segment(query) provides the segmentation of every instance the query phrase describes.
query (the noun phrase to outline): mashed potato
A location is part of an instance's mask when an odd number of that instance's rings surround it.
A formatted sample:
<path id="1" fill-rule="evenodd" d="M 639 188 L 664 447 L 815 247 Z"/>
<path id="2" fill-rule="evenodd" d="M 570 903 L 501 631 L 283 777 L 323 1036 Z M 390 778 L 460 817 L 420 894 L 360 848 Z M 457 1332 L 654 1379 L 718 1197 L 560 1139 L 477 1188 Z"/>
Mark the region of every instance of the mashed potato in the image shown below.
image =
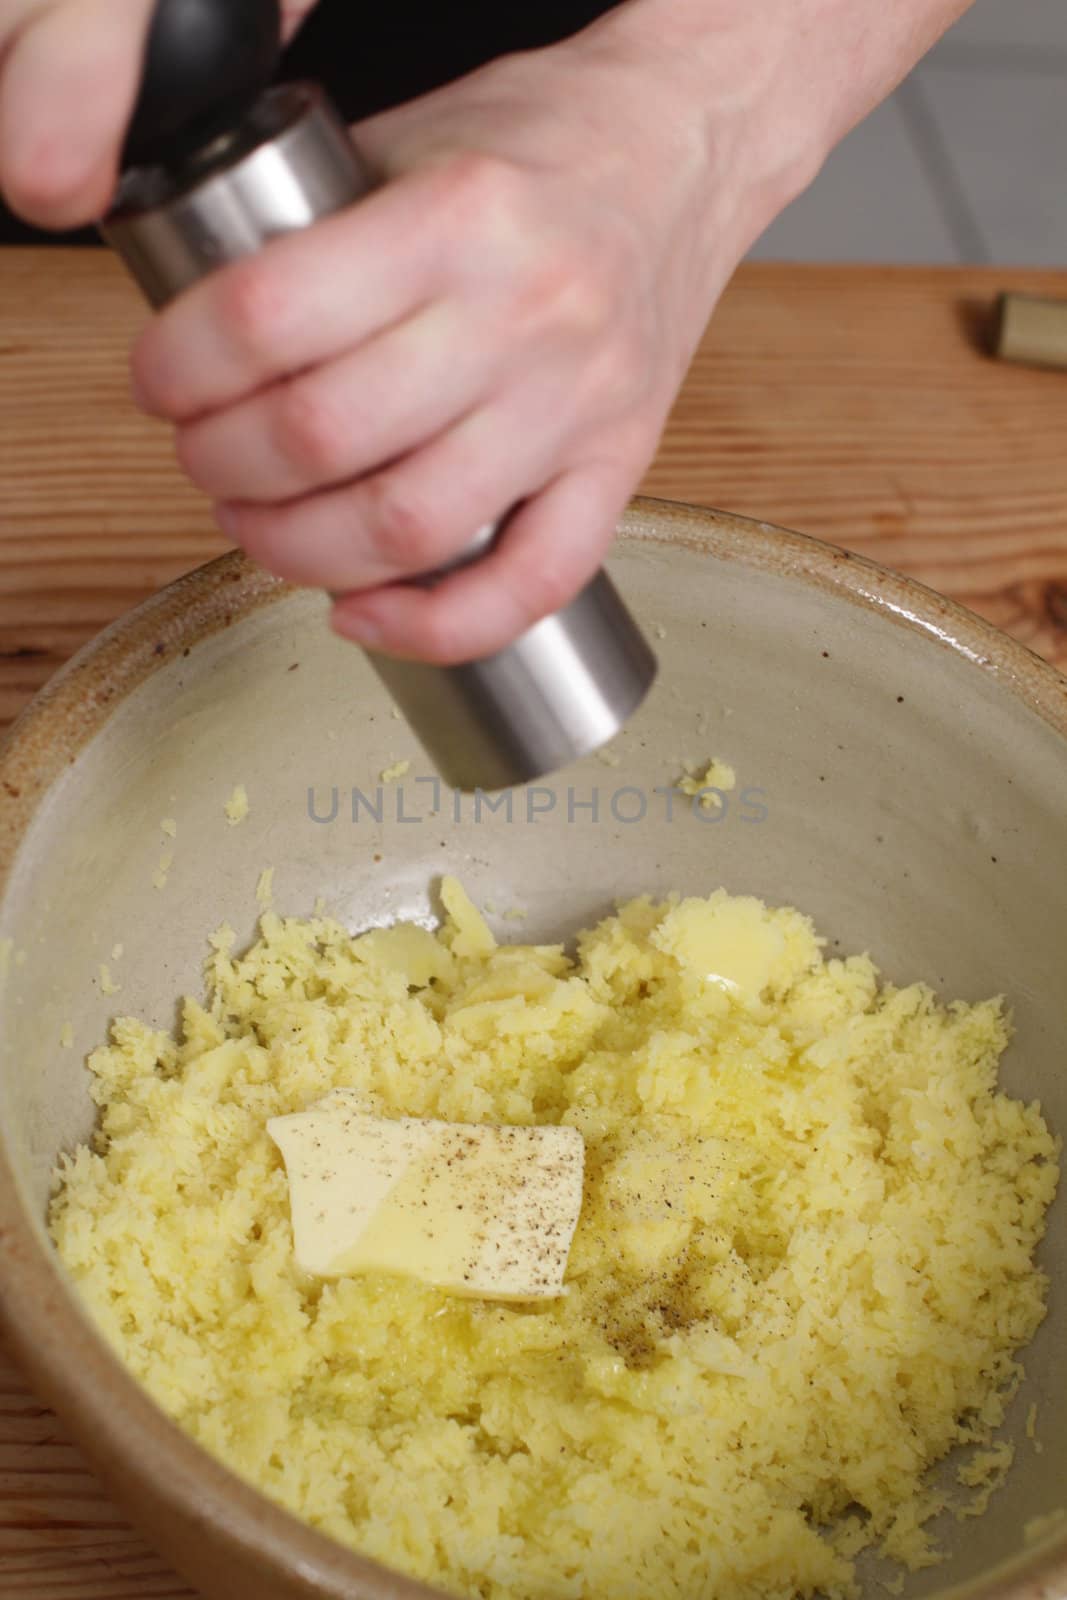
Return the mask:
<path id="1" fill-rule="evenodd" d="M 884 988 L 867 957 L 827 960 L 806 918 L 745 899 L 636 900 L 580 938 L 574 961 L 557 946 L 498 946 L 457 885 L 445 880 L 446 920 L 439 934 L 404 925 L 352 937 L 335 923 L 262 917 L 259 942 L 238 958 L 229 935 L 215 936 L 208 1008 L 186 999 L 180 1040 L 126 1017 L 90 1061 L 102 1125 L 96 1143 L 61 1162 L 51 1220 L 57 1247 L 107 1337 L 163 1407 L 209 1450 L 308 1522 L 385 1563 L 457 1592 L 490 1597 L 832 1597 L 853 1592 L 855 1553 L 870 1544 L 910 1566 L 934 1559 L 923 1525 L 943 1503 L 923 1474 L 956 1443 L 988 1447 L 1020 1372 L 1013 1355 L 1041 1322 L 1046 1282 L 1031 1260 L 1056 1183 L 1056 1145 L 1039 1112 L 996 1091 L 1007 1026 L 999 1002 L 941 1007 L 926 987 Z M 373 1111 L 474 1122 L 571 1123 L 587 1141 L 586 1192 L 562 1298 L 535 1307 L 463 1300 L 398 1277 L 304 1278 L 293 1262 L 285 1172 L 265 1121 L 304 1108 L 335 1086 L 358 1086 Z"/>

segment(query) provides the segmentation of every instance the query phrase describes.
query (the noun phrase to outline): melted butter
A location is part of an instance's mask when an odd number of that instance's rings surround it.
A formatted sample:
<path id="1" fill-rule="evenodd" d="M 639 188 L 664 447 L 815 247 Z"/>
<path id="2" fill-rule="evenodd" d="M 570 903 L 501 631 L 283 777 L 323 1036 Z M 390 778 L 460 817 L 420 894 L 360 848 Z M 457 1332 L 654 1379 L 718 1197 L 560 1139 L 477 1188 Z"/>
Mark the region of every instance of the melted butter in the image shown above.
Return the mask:
<path id="1" fill-rule="evenodd" d="M 664 920 L 658 941 L 685 967 L 743 1000 L 754 1002 L 773 981 L 786 949 L 782 931 L 767 915 L 761 904 L 754 900 L 735 899 L 724 903 L 721 915 L 709 914 L 708 902 L 686 899 L 672 909 Z"/>

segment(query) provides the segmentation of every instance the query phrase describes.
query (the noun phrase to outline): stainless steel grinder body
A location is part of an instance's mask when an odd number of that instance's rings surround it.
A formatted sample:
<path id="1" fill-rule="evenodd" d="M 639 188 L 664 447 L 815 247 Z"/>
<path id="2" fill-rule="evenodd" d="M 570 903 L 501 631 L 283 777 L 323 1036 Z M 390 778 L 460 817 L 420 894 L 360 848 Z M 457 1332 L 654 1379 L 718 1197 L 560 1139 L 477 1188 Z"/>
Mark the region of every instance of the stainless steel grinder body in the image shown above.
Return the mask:
<path id="1" fill-rule="evenodd" d="M 534 625 L 509 647 L 481 660 L 445 667 L 368 652 L 368 657 L 445 781 L 460 789 L 501 789 L 551 772 L 609 741 L 641 703 L 656 676 L 656 659 L 606 574 L 601 571 L 566 608 Z M 152 306 L 157 308 L 220 266 L 253 253 L 274 237 L 306 227 L 360 199 L 372 185 L 345 127 L 320 90 L 307 84 L 265 90 L 235 130 L 216 136 L 178 167 L 134 166 L 123 175 L 115 204 L 100 230 L 125 261 Z"/>

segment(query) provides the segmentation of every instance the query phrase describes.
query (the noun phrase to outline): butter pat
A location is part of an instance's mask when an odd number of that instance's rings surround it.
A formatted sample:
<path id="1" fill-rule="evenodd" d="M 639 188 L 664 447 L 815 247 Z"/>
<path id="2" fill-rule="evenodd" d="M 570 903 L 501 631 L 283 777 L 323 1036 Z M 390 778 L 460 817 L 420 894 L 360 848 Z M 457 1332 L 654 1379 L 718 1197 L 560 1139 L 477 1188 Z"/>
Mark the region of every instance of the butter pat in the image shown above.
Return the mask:
<path id="1" fill-rule="evenodd" d="M 770 912 L 762 902 L 750 897 L 729 897 L 721 889 L 706 899 L 686 898 L 674 904 L 651 935 L 651 942 L 704 982 L 721 988 L 745 1005 L 757 1004 L 766 992 L 781 993 L 820 961 L 819 943 L 809 921 L 793 911 Z"/>
<path id="2" fill-rule="evenodd" d="M 295 1256 L 307 1273 L 331 1279 L 364 1271 L 394 1272 L 465 1295 L 510 1301 L 559 1296 L 582 1200 L 584 1141 L 575 1128 L 471 1125 L 412 1118 L 386 1119 L 367 1113 L 360 1092 L 338 1088 L 305 1112 L 269 1120 L 266 1129 L 283 1154 L 288 1177 Z"/>

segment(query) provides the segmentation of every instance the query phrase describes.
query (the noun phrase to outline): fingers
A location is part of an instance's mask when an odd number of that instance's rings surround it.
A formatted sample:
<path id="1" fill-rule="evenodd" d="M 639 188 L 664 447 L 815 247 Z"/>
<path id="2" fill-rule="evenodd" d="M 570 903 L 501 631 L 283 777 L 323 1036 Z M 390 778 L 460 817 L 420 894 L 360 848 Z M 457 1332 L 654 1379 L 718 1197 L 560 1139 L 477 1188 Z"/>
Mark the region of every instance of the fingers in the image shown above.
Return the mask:
<path id="1" fill-rule="evenodd" d="M 69 0 L 23 12 L 20 30 L 9 38 L 0 76 L 0 187 L 12 209 L 40 227 L 63 229 L 91 223 L 107 209 L 115 187 L 120 149 L 136 97 L 152 0 Z"/>
<path id="2" fill-rule="evenodd" d="M 186 425 L 178 433 L 178 455 L 182 466 L 195 483 L 216 500 L 266 504 L 289 501 L 353 479 L 414 449 L 471 410 L 497 376 L 505 358 L 501 348 L 468 326 L 455 306 L 439 303 L 341 357 L 267 389 L 241 404 Z"/>
<path id="3" fill-rule="evenodd" d="M 330 623 L 339 634 L 378 651 L 443 664 L 474 660 L 497 652 L 538 621 L 567 605 L 594 575 L 610 542 L 629 493 L 629 477 L 617 469 L 597 466 L 577 469 L 556 479 L 515 513 L 495 550 L 472 566 L 444 579 L 431 590 L 397 585 L 340 599 L 334 606 Z"/>
<path id="4" fill-rule="evenodd" d="M 182 423 L 237 401 L 278 379 L 305 369 L 359 343 L 414 311 L 426 296 L 436 264 L 430 229 L 419 225 L 423 178 L 399 181 L 365 198 L 359 205 L 317 223 L 313 228 L 274 240 L 253 257 L 221 269 L 190 288 L 149 325 L 133 352 L 133 377 L 138 401 L 146 411 Z"/>
<path id="5" fill-rule="evenodd" d="M 565 606 L 593 575 L 659 427 L 659 320 L 642 271 L 629 271 L 614 214 L 604 223 L 582 187 L 561 219 L 566 189 L 510 160 L 474 153 L 424 160 L 351 208 L 208 277 L 166 308 L 142 337 L 133 362 L 144 407 L 178 423 L 180 460 L 192 478 L 216 499 L 220 524 L 259 563 L 284 578 L 343 594 L 333 616 L 338 631 L 388 652 L 442 662 L 469 660 L 499 650 L 538 619 Z M 431 590 L 405 581 L 453 562 L 483 527 L 498 523 L 519 503 L 496 550 L 472 567 L 437 580 Z"/>
<path id="6" fill-rule="evenodd" d="M 244 504 L 226 507 L 220 516 L 223 527 L 254 559 L 284 578 L 336 592 L 373 587 L 428 572 L 455 558 L 485 524 L 497 521 L 512 505 L 546 481 L 558 446 L 558 431 L 549 421 L 538 428 L 517 425 L 514 414 L 500 407 L 474 412 L 409 456 L 351 485 L 287 505 L 264 508 Z"/>
<path id="7" fill-rule="evenodd" d="M 282 42 L 287 44 L 299 29 L 308 14 L 314 7 L 316 0 L 281 0 L 282 28 Z"/>

